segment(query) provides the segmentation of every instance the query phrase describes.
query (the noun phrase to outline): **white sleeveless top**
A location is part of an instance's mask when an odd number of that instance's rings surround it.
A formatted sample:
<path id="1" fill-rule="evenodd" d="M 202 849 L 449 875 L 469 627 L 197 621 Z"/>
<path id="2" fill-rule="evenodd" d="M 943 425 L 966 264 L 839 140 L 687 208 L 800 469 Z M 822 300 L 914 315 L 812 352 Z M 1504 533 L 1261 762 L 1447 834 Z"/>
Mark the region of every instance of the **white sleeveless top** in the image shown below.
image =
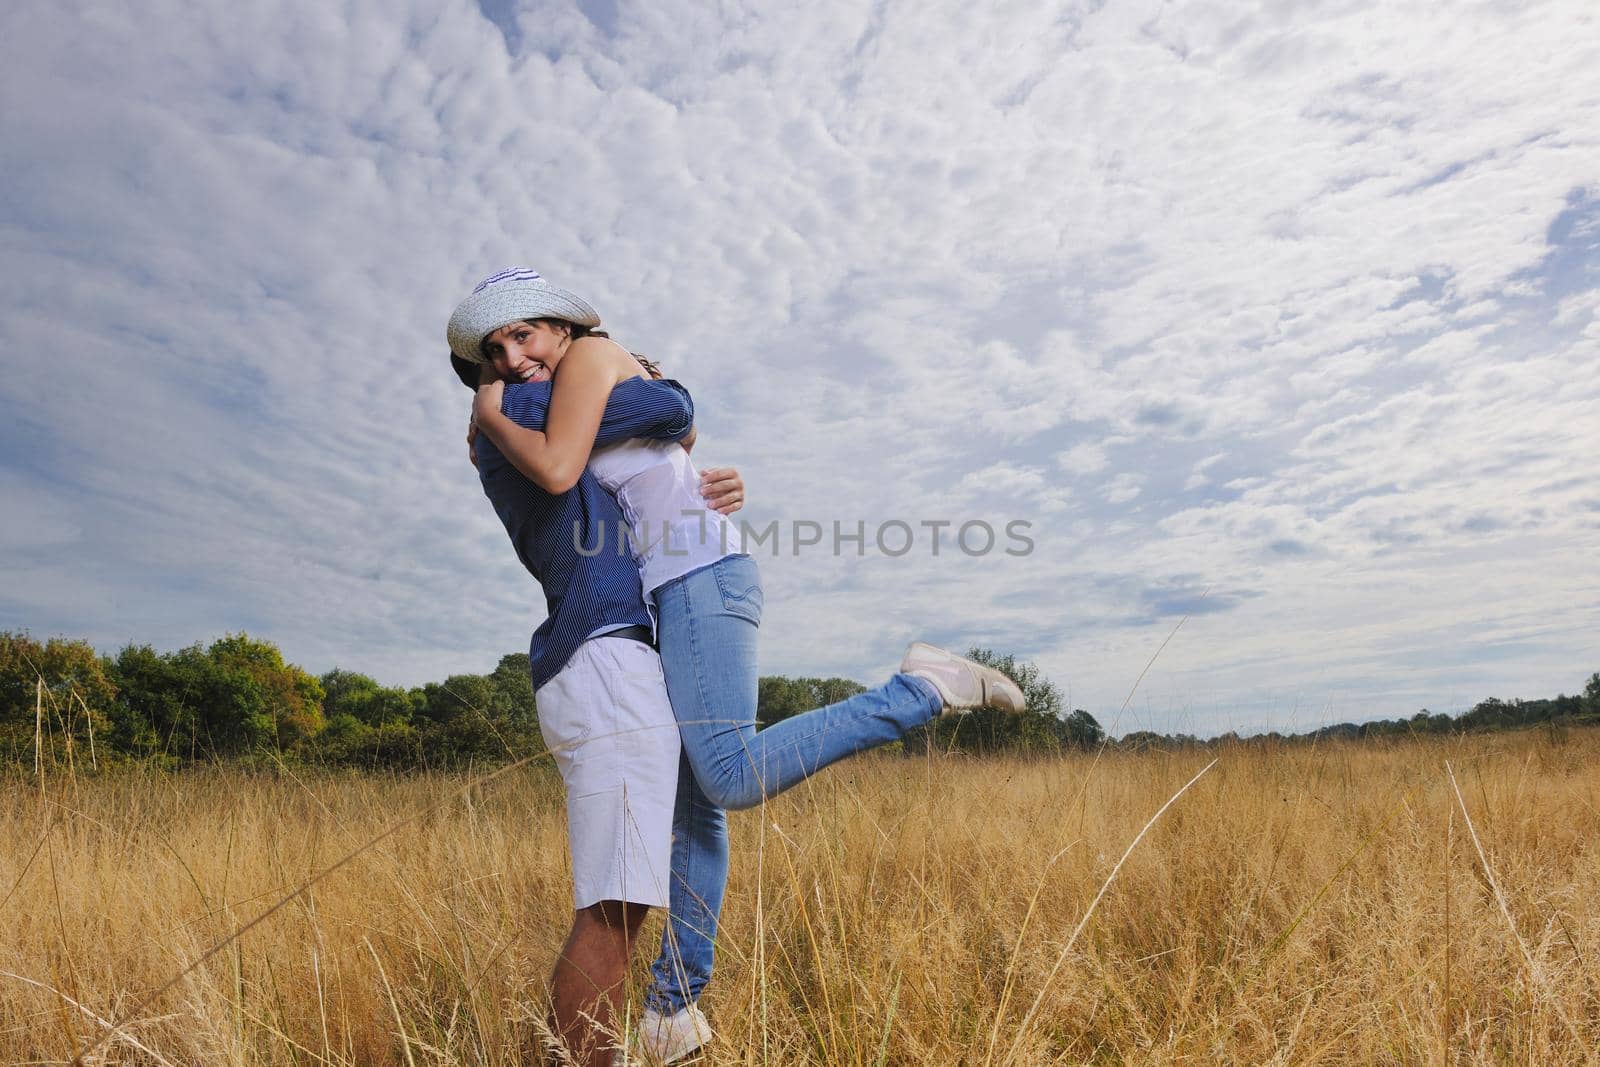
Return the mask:
<path id="1" fill-rule="evenodd" d="M 740 525 L 711 509 L 701 495 L 699 475 L 682 446 L 668 440 L 632 439 L 593 451 L 587 467 L 603 487 L 615 495 L 632 533 L 630 548 L 638 565 L 647 601 L 654 606 L 654 591 L 669 581 L 744 550 Z"/>

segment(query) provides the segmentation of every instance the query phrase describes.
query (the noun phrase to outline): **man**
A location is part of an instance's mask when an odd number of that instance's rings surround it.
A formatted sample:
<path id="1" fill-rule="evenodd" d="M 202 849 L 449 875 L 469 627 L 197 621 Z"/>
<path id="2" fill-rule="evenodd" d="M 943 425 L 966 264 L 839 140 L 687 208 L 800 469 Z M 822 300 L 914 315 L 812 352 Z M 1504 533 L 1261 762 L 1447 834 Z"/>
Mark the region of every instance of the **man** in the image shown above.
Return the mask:
<path id="1" fill-rule="evenodd" d="M 548 616 L 532 636 L 530 658 L 542 733 L 564 779 L 574 882 L 574 922 L 551 977 L 552 1022 L 575 1063 L 604 1067 L 612 1062 L 611 1035 L 631 951 L 648 909 L 668 905 L 672 815 L 680 757 L 678 729 L 666 692 L 635 560 L 616 540 L 627 527 L 618 503 L 585 470 L 570 491 L 548 494 L 516 470 L 487 437 L 479 434 L 472 447 L 481 482 L 522 561 L 546 594 Z M 452 365 L 470 387 L 493 379 L 480 350 L 482 338 L 516 320 L 571 316 L 578 299 L 536 277 L 514 276 L 485 281 L 451 318 Z M 598 447 L 638 436 L 680 441 L 692 431 L 692 404 L 675 383 L 640 378 L 618 384 L 608 401 L 595 443 Z M 708 481 L 708 506 L 725 509 L 742 502 L 743 488 L 736 471 L 721 471 Z M 548 403 L 549 383 L 511 385 L 523 402 Z M 509 368 L 518 378 L 533 368 Z"/>

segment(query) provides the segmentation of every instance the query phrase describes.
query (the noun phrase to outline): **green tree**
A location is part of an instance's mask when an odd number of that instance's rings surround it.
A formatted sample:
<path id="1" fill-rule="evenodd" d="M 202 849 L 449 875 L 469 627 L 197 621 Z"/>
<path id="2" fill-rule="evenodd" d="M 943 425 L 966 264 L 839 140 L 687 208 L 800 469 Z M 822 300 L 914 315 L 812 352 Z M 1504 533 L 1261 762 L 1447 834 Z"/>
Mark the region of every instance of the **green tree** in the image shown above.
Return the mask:
<path id="1" fill-rule="evenodd" d="M 419 733 L 413 725 L 407 722 L 389 721 L 376 726 L 365 723 L 351 715 L 341 713 L 328 716 L 326 725 L 313 741 L 313 751 L 320 761 L 331 764 L 372 768 L 404 768 L 422 764 Z"/>
<path id="2" fill-rule="evenodd" d="M 521 754 L 536 751 L 543 746 L 539 731 L 534 691 L 532 686 L 530 661 L 527 653 L 512 653 L 502 657 L 494 671 L 489 676 L 496 693 L 497 707 L 504 709 L 509 742 L 514 750 Z"/>
<path id="3" fill-rule="evenodd" d="M 1149 730 L 1131 731 L 1122 736 L 1117 743 L 1119 747 L 1132 751 L 1143 751 L 1167 747 L 1171 742 L 1166 736 Z"/>
<path id="4" fill-rule="evenodd" d="M 518 717 L 532 717 L 531 696 L 526 706 L 521 705 L 508 676 L 464 674 L 451 676 L 441 683 L 430 683 L 412 692 L 417 702 L 416 725 L 425 762 L 456 766 L 468 762 L 493 762 L 520 757 L 538 749 L 527 731 L 518 728 Z"/>
<path id="5" fill-rule="evenodd" d="M 415 702 L 410 691 L 400 688 L 385 687 L 366 675 L 335 668 L 319 678 L 323 690 L 322 707 L 324 716 L 330 724 L 336 716 L 348 716 L 367 726 L 377 727 L 390 723 L 410 723 Z"/>
<path id="6" fill-rule="evenodd" d="M 1065 720 L 1065 739 L 1068 743 L 1080 748 L 1092 748 L 1102 743 L 1105 738 L 1105 732 L 1094 716 L 1084 709 L 1075 709 Z"/>
<path id="7" fill-rule="evenodd" d="M 113 659 L 113 672 L 118 688 L 118 711 L 114 717 L 117 742 L 124 751 L 141 755 L 161 754 L 194 758 L 202 746 L 200 707 L 210 687 L 211 665 L 198 645 L 164 656 L 147 645 L 128 645 Z"/>
<path id="8" fill-rule="evenodd" d="M 865 690 L 864 686 L 848 679 L 834 677 L 830 678 L 767 676 L 758 680 L 757 720 L 762 724 L 768 725 L 805 712 L 839 702 Z"/>
<path id="9" fill-rule="evenodd" d="M 1092 733 L 1096 743 L 1104 734 L 1087 711 L 1077 721 L 1077 735 L 1062 714 L 1064 700 L 1059 689 L 1034 665 L 984 648 L 969 648 L 968 657 L 1000 671 L 1017 683 L 1025 698 L 1024 712 L 1017 714 L 982 707 L 959 716 L 944 716 L 907 736 L 907 748 L 916 749 L 935 744 L 941 749 L 980 753 L 1002 751 L 1055 752 L 1068 745 L 1086 743 L 1079 739 Z"/>
<path id="10" fill-rule="evenodd" d="M 1490 730 L 1503 729 L 1516 724 L 1519 720 L 1516 707 L 1498 698 L 1488 698 L 1479 702 L 1470 710 L 1459 718 L 1460 725 L 1467 729 Z"/>
<path id="11" fill-rule="evenodd" d="M 1588 717 L 1600 717 L 1600 671 L 1592 674 L 1585 687 L 1582 699 L 1582 713 Z"/>
<path id="12" fill-rule="evenodd" d="M 147 646 L 128 646 L 115 658 L 113 672 L 119 688 L 116 734 L 127 751 L 165 754 L 186 759 L 235 757 L 254 751 L 293 751 L 304 747 L 324 726 L 321 683 L 298 667 L 285 663 L 276 645 L 241 634 L 227 635 L 205 648 L 198 644 L 162 655 Z"/>
<path id="13" fill-rule="evenodd" d="M 0 632 L 0 758 L 18 761 L 32 761 L 36 729 L 49 754 L 66 755 L 67 746 L 84 746 L 84 758 L 108 745 L 117 688 L 104 660 L 86 641 L 54 638 L 42 643 L 25 633 Z"/>
<path id="14" fill-rule="evenodd" d="M 324 724 L 321 703 L 324 693 L 319 681 L 297 666 L 286 664 L 276 645 L 241 634 L 230 634 L 214 642 L 206 652 L 216 671 L 216 709 L 230 723 L 248 723 L 246 732 L 253 746 L 269 745 L 280 750 L 292 750 L 316 734 Z"/>
<path id="15" fill-rule="evenodd" d="M 324 692 L 322 704 L 326 725 L 315 737 L 314 749 L 319 759 L 329 763 L 369 767 L 402 767 L 414 765 L 419 761 L 419 735 L 412 721 L 417 702 L 411 690 L 384 686 L 364 674 L 337 669 L 324 673 L 319 680 Z"/>

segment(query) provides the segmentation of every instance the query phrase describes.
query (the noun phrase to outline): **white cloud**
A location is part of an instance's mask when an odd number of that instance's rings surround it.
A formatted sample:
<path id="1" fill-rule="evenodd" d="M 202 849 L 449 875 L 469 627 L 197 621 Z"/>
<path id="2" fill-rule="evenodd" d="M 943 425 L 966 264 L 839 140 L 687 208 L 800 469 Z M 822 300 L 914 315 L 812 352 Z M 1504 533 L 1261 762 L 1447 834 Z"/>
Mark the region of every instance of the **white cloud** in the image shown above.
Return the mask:
<path id="1" fill-rule="evenodd" d="M 1106 468 L 1110 462 L 1104 445 L 1093 443 L 1088 443 L 1075 446 L 1057 455 L 1057 463 L 1067 473 L 1079 476 L 1096 473 Z"/>
<path id="2" fill-rule="evenodd" d="M 610 36 L 569 2 L 518 7 L 519 52 L 466 0 L 122 6 L 87 0 L 0 15 L 6 173 L 0 176 L 0 336 L 11 372 L 0 383 L 9 518 L 0 532 L 0 625 L 174 645 L 247 626 L 315 670 L 338 664 L 406 683 L 485 666 L 523 641 L 542 610 L 460 455 L 466 396 L 443 368 L 443 318 L 477 276 L 522 261 L 591 296 L 621 340 L 664 361 L 697 391 L 706 458 L 742 465 L 756 517 L 1035 520 L 1038 546 L 1029 556 L 771 559 L 766 671 L 878 673 L 912 633 L 1007 643 L 1071 682 L 1078 706 L 1114 708 L 1195 587 L 1215 589 L 1150 678 L 1160 695 L 1221 728 L 1234 713 L 1279 726 L 1335 707 L 1351 718 L 1488 694 L 1542 696 L 1592 671 L 1596 566 L 1596 220 L 1594 99 L 1600 92 L 1600 48 L 1578 0 L 1459 7 L 1446 22 L 1429 3 L 1274 4 L 1248 13 L 1211 5 L 816 5 L 738 13 L 690 5 L 622 6 Z M 1492 644 L 1494 668 L 1463 662 L 1463 650 Z"/>
<path id="3" fill-rule="evenodd" d="M 1138 474 L 1129 472 L 1116 475 L 1103 486 L 1102 495 L 1107 502 L 1114 505 L 1126 503 L 1138 497 L 1143 490 L 1145 478 Z"/>

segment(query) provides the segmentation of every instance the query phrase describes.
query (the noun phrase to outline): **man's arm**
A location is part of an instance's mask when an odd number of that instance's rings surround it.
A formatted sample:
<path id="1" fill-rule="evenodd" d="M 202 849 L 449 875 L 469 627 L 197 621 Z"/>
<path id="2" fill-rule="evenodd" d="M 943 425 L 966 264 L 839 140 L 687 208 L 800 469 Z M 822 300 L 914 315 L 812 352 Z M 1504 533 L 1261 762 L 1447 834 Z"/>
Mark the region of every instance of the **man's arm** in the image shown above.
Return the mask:
<path id="1" fill-rule="evenodd" d="M 745 488 L 739 470 L 731 467 L 711 467 L 700 471 L 700 487 L 701 495 L 711 509 L 727 516 L 741 509 L 745 501 Z M 477 467 L 477 459 L 474 445 L 477 431 L 476 422 L 470 422 L 467 437 L 469 456 L 473 465 Z M 691 447 L 696 434 L 693 426 L 680 442 L 687 452 Z M 539 435 L 539 431 L 527 430 L 517 427 L 518 434 Z M 540 403 L 547 406 L 548 400 L 548 390 Z M 542 423 L 542 413 L 539 417 Z"/>
<path id="2" fill-rule="evenodd" d="M 602 447 L 635 437 L 681 440 L 692 430 L 694 410 L 691 396 L 679 382 L 665 379 L 632 378 L 619 383 L 611 390 L 594 441 L 595 447 Z M 509 420 L 529 431 L 545 430 L 552 391 L 551 381 L 507 384 L 500 409 Z"/>

